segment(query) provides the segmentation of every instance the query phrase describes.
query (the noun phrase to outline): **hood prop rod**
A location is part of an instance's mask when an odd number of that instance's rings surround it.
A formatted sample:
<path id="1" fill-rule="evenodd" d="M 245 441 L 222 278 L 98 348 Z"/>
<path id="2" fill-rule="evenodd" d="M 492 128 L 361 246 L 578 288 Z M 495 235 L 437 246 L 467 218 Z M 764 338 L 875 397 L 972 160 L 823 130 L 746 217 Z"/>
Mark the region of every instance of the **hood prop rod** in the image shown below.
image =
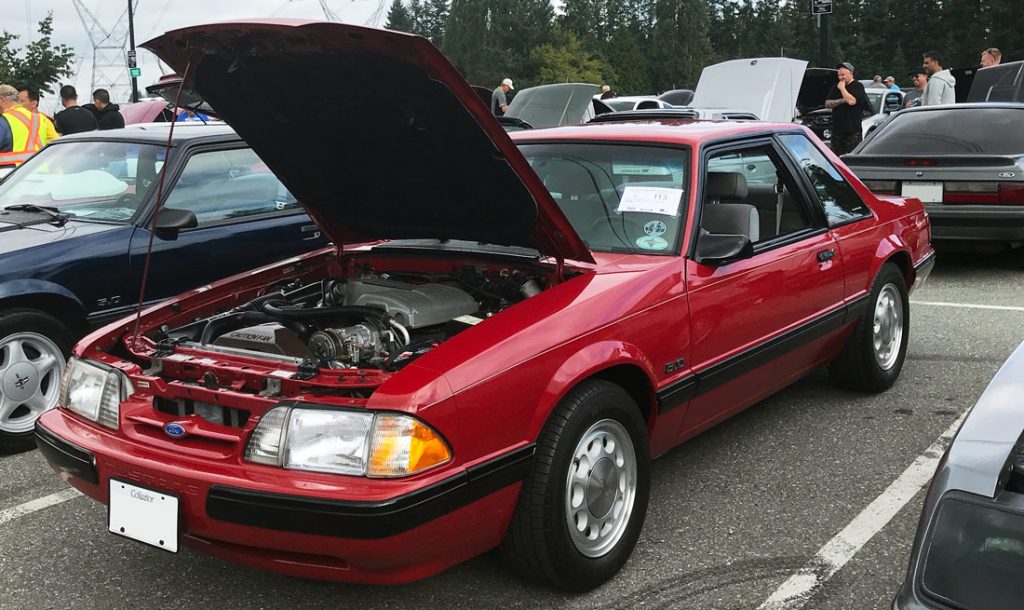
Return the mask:
<path id="1" fill-rule="evenodd" d="M 172 116 L 176 119 L 170 124 L 165 151 L 164 165 L 161 170 L 157 188 L 156 199 L 150 222 L 148 243 L 142 273 L 135 320 L 131 340 L 131 349 L 138 349 L 138 336 L 148 276 L 157 221 L 160 210 L 164 202 L 163 191 L 165 178 L 168 172 L 175 125 L 182 91 L 191 71 L 192 61 L 190 56 L 176 94 Z"/>

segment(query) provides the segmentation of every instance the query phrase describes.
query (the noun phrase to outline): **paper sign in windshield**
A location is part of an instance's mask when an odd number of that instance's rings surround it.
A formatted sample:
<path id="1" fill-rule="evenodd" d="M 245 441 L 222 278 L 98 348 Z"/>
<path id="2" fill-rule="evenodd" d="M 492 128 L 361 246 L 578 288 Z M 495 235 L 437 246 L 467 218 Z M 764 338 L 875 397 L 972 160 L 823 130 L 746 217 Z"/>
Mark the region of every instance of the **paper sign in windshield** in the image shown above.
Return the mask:
<path id="1" fill-rule="evenodd" d="M 651 213 L 672 216 L 678 216 L 683 191 L 679 189 L 656 187 L 626 187 L 620 201 L 617 212 L 632 212 Z"/>

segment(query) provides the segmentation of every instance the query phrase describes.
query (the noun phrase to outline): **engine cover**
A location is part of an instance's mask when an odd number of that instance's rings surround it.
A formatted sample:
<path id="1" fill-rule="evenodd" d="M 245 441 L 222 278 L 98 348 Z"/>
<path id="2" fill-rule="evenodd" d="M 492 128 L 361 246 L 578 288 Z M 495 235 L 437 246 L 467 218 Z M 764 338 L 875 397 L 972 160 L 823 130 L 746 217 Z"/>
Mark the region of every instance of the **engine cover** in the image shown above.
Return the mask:
<path id="1" fill-rule="evenodd" d="M 296 332 L 275 323 L 267 323 L 256 326 L 244 328 L 226 333 L 218 337 L 213 341 L 213 345 L 273 354 L 302 358 L 307 354 L 307 348 Z"/>
<path id="2" fill-rule="evenodd" d="M 408 328 L 414 329 L 446 323 L 453 318 L 474 313 L 479 309 L 476 300 L 468 293 L 458 288 L 440 284 L 414 284 L 378 278 L 351 279 L 337 289 L 344 290 L 344 304 L 383 308 L 399 323 Z"/>

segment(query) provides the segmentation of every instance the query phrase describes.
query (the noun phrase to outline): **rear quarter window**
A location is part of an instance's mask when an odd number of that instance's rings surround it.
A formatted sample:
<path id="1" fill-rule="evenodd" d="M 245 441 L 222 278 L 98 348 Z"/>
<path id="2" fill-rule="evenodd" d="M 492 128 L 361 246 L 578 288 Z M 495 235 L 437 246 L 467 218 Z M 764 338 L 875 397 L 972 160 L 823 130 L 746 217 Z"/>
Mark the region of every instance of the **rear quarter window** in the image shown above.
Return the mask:
<path id="1" fill-rule="evenodd" d="M 897 115 L 857 152 L 860 154 L 907 155 L 917 156 L 949 154 L 954 155 L 973 154 L 1024 154 L 1024 109 L 1002 108 L 972 108 L 909 112 Z"/>

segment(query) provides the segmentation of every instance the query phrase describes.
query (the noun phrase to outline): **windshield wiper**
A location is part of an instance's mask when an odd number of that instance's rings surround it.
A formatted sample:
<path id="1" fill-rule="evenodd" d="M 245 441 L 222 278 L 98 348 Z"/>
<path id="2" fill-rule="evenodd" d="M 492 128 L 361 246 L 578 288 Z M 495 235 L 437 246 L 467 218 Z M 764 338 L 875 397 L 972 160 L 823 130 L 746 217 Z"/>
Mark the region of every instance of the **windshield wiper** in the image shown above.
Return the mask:
<path id="1" fill-rule="evenodd" d="M 46 214 L 54 222 L 59 226 L 63 226 L 72 215 L 60 212 L 57 208 L 49 206 L 41 206 L 33 204 L 17 204 L 3 208 L 3 210 L 17 211 L 34 212 Z"/>

